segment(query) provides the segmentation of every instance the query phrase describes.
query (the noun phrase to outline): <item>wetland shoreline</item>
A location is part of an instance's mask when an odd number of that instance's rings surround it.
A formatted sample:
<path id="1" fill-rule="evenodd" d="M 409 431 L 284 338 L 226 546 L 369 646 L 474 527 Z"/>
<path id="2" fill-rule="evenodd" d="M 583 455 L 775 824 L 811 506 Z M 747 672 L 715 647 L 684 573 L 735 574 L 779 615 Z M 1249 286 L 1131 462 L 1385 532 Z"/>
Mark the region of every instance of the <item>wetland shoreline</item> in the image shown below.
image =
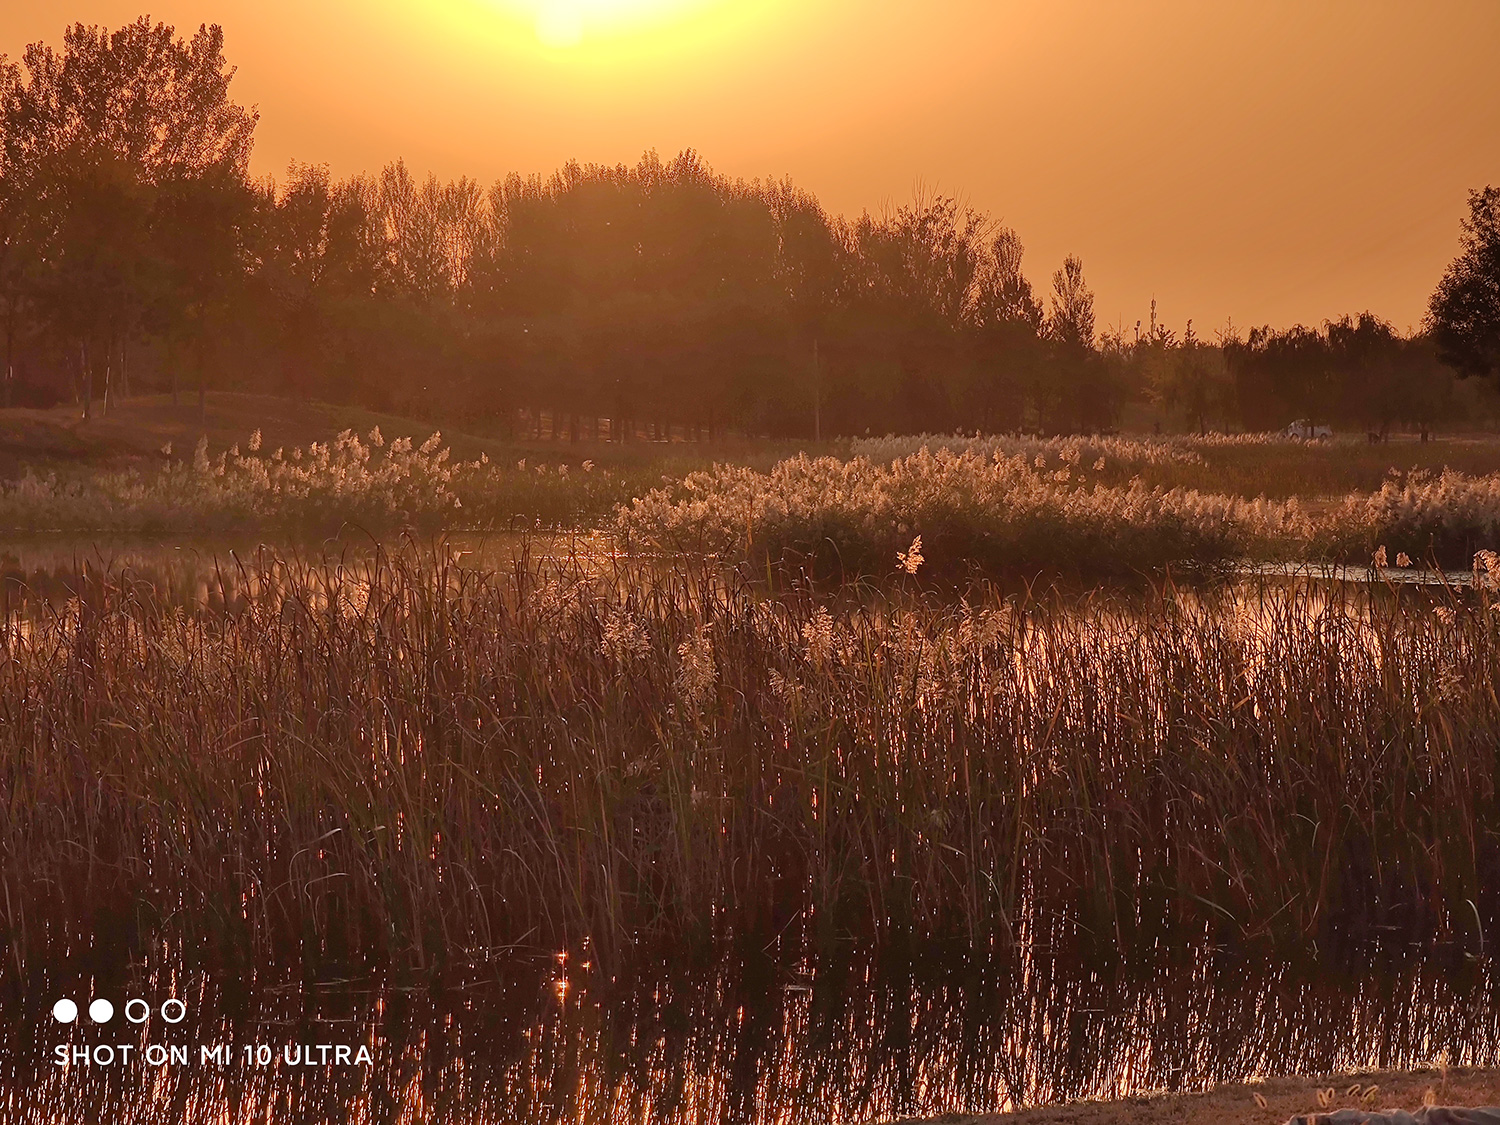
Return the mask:
<path id="1" fill-rule="evenodd" d="M 1281 1125 L 1294 1116 L 1350 1108 L 1382 1110 L 1394 1107 L 1415 1110 L 1431 1090 L 1439 1105 L 1472 1106 L 1500 1104 L 1500 1067 L 1433 1067 L 1394 1070 L 1378 1069 L 1310 1076 L 1276 1077 L 1253 1082 L 1225 1083 L 1200 1093 L 1165 1094 L 1034 1107 L 1007 1113 L 970 1115 L 946 1114 L 935 1117 L 900 1119 L 896 1125 L 1220 1125 L 1229 1120 L 1251 1125 Z M 1331 1087 L 1336 1093 L 1327 1108 L 1320 1106 L 1318 1091 Z M 1349 1093 L 1353 1087 L 1378 1087 L 1371 1098 Z M 1266 1101 L 1265 1107 L 1256 1102 L 1256 1094 Z"/>

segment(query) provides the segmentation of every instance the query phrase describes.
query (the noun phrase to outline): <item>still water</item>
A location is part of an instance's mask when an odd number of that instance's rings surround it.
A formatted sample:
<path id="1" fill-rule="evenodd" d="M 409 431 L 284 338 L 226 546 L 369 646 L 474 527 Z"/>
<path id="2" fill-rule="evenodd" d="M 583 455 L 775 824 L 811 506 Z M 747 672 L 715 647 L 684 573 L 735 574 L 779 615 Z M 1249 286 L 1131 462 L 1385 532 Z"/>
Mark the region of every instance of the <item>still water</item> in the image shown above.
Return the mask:
<path id="1" fill-rule="evenodd" d="M 606 533 L 491 533 L 466 533 L 382 543 L 363 535 L 270 544 L 251 538 L 84 539 L 67 536 L 0 537 L 0 611 L 20 598 L 34 604 L 62 605 L 75 595 L 85 573 L 103 574 L 149 588 L 169 604 L 208 610 L 233 609 L 257 591 L 259 568 L 272 558 L 316 568 L 328 563 L 358 566 L 379 551 L 458 561 L 468 569 L 508 569 L 523 560 L 606 570 L 620 558 L 615 541 Z M 1319 588 L 1382 586 L 1459 590 L 1474 585 L 1473 571 L 1441 571 L 1320 564 L 1247 562 L 1231 569 L 1229 574 L 1250 581 L 1306 583 Z M 1016 590 L 1029 590 L 1029 583 L 1017 581 Z M 1085 595 L 1091 587 L 1081 585 L 1076 592 Z"/>
<path id="2" fill-rule="evenodd" d="M 8 952 L 0 966 L 0 1105 L 4 1121 L 62 1122 L 476 1122 L 863 1122 L 989 1111 L 1079 1098 L 1191 1089 L 1250 1076 L 1424 1064 L 1445 1052 L 1453 1063 L 1488 1065 L 1500 1060 L 1500 994 L 1481 932 L 1432 943 L 1391 931 L 1343 948 L 1226 946 L 1205 935 L 1142 919 L 1130 950 L 1061 917 L 1032 917 L 1014 949 L 888 942 L 878 952 L 839 937 L 791 932 L 656 948 L 550 950 L 521 945 L 406 977 L 361 964 L 311 969 L 248 962 L 228 952 L 120 940 L 106 919 L 85 945 L 32 943 L 26 960 Z M 33 542 L 0 547 L 0 582 L 9 598 L 44 606 L 72 597 L 82 569 L 127 571 L 174 603 L 213 610 L 253 594 L 255 544 Z M 473 563 L 504 568 L 525 552 L 608 560 L 607 544 L 495 538 L 447 541 Z M 306 546 L 307 558 L 360 557 L 372 546 L 351 542 Z M 72 1021 L 59 1021 L 59 999 L 77 1006 Z"/>
<path id="3" fill-rule="evenodd" d="M 486 965 L 420 981 L 361 976 L 294 982 L 245 968 L 190 969 L 181 963 L 83 966 L 67 954 L 7 979 L 0 1095 L 6 1121 L 211 1122 L 861 1122 L 990 1110 L 1067 1099 L 1201 1088 L 1219 1079 L 1429 1062 L 1444 1050 L 1454 1062 L 1493 1064 L 1500 1039 L 1500 1007 L 1489 966 L 1455 948 L 1416 950 L 1369 949 L 1275 957 L 1193 945 L 1095 961 L 1066 950 L 1033 948 L 1006 959 L 938 946 L 870 957 L 851 947 L 810 958 L 755 944 L 746 948 L 644 950 L 608 971 L 587 957 L 516 950 Z M 64 995 L 77 1001 L 81 1015 L 67 1026 L 52 1017 L 53 1003 Z M 109 998 L 117 1014 L 96 1025 L 85 1012 L 95 997 Z"/>

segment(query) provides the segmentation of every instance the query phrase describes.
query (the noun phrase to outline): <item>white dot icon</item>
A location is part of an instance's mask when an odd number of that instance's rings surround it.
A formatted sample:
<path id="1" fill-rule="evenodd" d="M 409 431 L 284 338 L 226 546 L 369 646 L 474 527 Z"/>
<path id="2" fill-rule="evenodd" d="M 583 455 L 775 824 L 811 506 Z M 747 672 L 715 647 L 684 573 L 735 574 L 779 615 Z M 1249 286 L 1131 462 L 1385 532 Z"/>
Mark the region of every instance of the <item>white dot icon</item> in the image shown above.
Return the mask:
<path id="1" fill-rule="evenodd" d="M 69 999 L 59 999 L 52 1009 L 52 1014 L 58 1022 L 66 1024 L 71 1023 L 77 1018 L 78 1010 L 76 1003 Z"/>
<path id="2" fill-rule="evenodd" d="M 108 1022 L 114 1016 L 114 1009 L 111 1002 L 101 998 L 93 1001 L 89 1008 L 89 1015 L 94 1022 L 101 1024 Z"/>

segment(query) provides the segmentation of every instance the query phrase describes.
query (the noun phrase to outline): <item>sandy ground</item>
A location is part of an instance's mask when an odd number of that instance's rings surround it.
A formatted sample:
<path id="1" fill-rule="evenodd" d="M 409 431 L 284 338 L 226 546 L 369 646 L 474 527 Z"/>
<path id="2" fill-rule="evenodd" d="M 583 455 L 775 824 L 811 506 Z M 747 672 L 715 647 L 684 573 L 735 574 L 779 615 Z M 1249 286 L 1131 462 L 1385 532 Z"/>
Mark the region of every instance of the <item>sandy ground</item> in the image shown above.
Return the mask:
<path id="1" fill-rule="evenodd" d="M 1105 1102 L 1086 1102 L 1024 1110 L 1015 1113 L 975 1116 L 949 1115 L 927 1120 L 923 1125 L 1222 1125 L 1233 1122 L 1249 1125 L 1280 1125 L 1295 1115 L 1317 1113 L 1322 1109 L 1363 1108 L 1381 1110 L 1396 1107 L 1413 1110 L 1429 1098 L 1437 1104 L 1463 1106 L 1500 1105 L 1500 1068 L 1473 1068 L 1448 1067 L 1445 1075 L 1436 1070 L 1379 1071 L 1311 1078 L 1280 1078 L 1242 1084 L 1229 1084 L 1201 1094 L 1152 1096 Z M 1332 1088 L 1334 1093 L 1327 1106 L 1320 1106 L 1319 1091 Z M 1378 1087 L 1368 1097 L 1363 1096 L 1370 1086 Z M 1257 1094 L 1266 1102 L 1263 1108 L 1256 1099 Z M 1358 1084 L 1359 1093 L 1350 1092 Z"/>

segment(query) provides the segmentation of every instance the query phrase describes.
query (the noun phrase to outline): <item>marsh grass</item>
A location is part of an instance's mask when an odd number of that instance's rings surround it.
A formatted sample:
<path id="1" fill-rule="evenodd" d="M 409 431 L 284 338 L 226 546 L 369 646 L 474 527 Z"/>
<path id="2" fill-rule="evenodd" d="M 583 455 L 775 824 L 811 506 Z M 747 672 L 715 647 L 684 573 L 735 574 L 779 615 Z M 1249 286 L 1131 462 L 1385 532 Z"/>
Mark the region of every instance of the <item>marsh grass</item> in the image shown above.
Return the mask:
<path id="1" fill-rule="evenodd" d="M 1248 502 L 1183 490 L 1100 484 L 1108 458 L 1087 462 L 1076 448 L 1059 464 L 1021 454 L 921 450 L 883 466 L 866 460 L 799 457 L 782 462 L 768 473 L 722 465 L 650 491 L 622 509 L 617 523 L 625 543 L 664 549 L 773 560 L 794 556 L 811 560 L 815 570 L 847 574 L 889 574 L 899 567 L 914 536 L 920 535 L 929 571 L 1072 571 L 1090 575 L 1133 574 L 1172 564 L 1210 568 L 1244 554 L 1263 541 L 1302 542 L 1312 531 L 1298 506 Z"/>
<path id="2" fill-rule="evenodd" d="M 143 534 L 226 532 L 330 535 L 352 526 L 374 532 L 456 530 L 585 529 L 605 525 L 630 498 L 712 464 L 708 454 L 767 469 L 794 450 L 773 442 L 491 443 L 492 452 L 477 448 L 480 440 L 460 434 L 456 445 L 470 451 L 460 458 L 439 432 L 422 439 L 384 437 L 378 424 L 363 435 L 346 428 L 328 441 L 274 448 L 254 429 L 232 444 L 212 448 L 206 436 L 184 449 L 169 440 L 155 450 L 155 465 L 28 468 L 18 476 L 0 481 L 0 532 Z"/>
<path id="3" fill-rule="evenodd" d="M 744 559 L 847 576 L 887 576 L 912 567 L 904 560 L 915 536 L 926 544 L 927 573 L 1025 574 L 1071 572 L 1098 578 L 1215 569 L 1238 560 L 1369 563 L 1380 546 L 1422 564 L 1467 567 L 1478 551 L 1500 549 L 1500 477 L 1420 470 L 1382 475 L 1374 489 L 1337 497 L 1272 499 L 1206 491 L 1181 483 L 1212 467 L 1208 459 L 1273 448 L 1301 455 L 1303 443 L 1271 442 L 1262 435 L 1207 438 L 934 439 L 936 444 L 882 463 L 864 456 L 777 456 L 772 447 L 736 451 L 744 463 L 704 465 L 693 456 L 615 449 L 600 460 L 524 455 L 499 465 L 483 452 L 469 460 L 455 459 L 440 435 L 385 441 L 377 426 L 364 438 L 346 429 L 331 442 L 271 451 L 254 435 L 212 456 L 205 439 L 188 456 L 166 444 L 160 468 L 26 476 L 0 485 L 0 530 L 120 535 L 232 533 L 292 536 L 456 530 L 614 529 L 627 549 Z M 855 442 L 851 448 L 890 453 L 919 439 L 886 438 Z M 1319 447 L 1318 458 L 1342 455 Z"/>
<path id="4" fill-rule="evenodd" d="M 295 961 L 372 959 L 424 966 L 483 958 L 517 943 L 559 948 L 590 939 L 603 954 L 648 937 L 797 930 L 825 941 L 950 935 L 975 944 L 1027 942 L 1064 923 L 1104 948 L 1124 948 L 1160 929 L 1293 942 L 1376 926 L 1477 944 L 1500 914 L 1495 790 L 1500 633 L 1486 593 L 1434 605 L 1391 594 L 1358 600 L 1274 585 L 1190 597 L 1167 587 L 1140 601 L 980 597 L 957 606 L 908 595 L 824 602 L 802 593 L 775 598 L 704 571 L 519 561 L 507 572 L 466 570 L 440 548 L 383 553 L 353 566 L 266 554 L 246 569 L 232 611 L 187 612 L 116 572 L 90 575 L 61 612 L 13 597 L 0 630 L 0 900 L 13 954 L 106 931 L 128 945 L 170 934 Z"/>
<path id="5" fill-rule="evenodd" d="M 162 446 L 163 464 L 153 472 L 132 468 L 70 475 L 30 474 L 0 485 L 0 529 L 146 533 L 262 530 L 329 533 L 349 524 L 372 530 L 583 526 L 605 519 L 631 495 L 662 480 L 660 471 L 648 462 L 601 468 L 588 458 L 575 466 L 557 458 L 526 458 L 498 465 L 483 453 L 473 460 L 455 460 L 437 432 L 417 446 L 409 437 L 387 442 L 377 427 L 363 437 L 346 429 L 330 442 L 273 450 L 263 447 L 258 430 L 245 441 L 211 457 L 206 439 L 188 452 Z"/>
<path id="6" fill-rule="evenodd" d="M 1424 444 L 1411 435 L 1397 435 L 1388 443 L 1368 444 L 1362 436 L 1344 435 L 1330 440 L 1304 441 L 1263 433 L 1209 435 L 1140 435 L 1027 437 L 926 434 L 851 440 L 847 453 L 881 464 L 928 450 L 973 451 L 987 458 L 1000 454 L 1034 461 L 1040 455 L 1053 470 L 1069 463 L 1090 465 L 1103 458 L 1102 483 L 1125 484 L 1135 477 L 1148 487 L 1180 488 L 1241 498 L 1339 500 L 1350 494 L 1376 492 L 1394 475 L 1457 473 L 1481 478 L 1500 472 L 1500 439 L 1493 435 L 1441 435 Z"/>
<path id="7" fill-rule="evenodd" d="M 1091 578 L 1217 569 L 1238 560 L 1339 562 L 1368 565 L 1381 547 L 1423 564 L 1468 568 L 1477 552 L 1500 547 L 1500 475 L 1476 478 L 1453 472 L 1389 475 L 1378 490 L 1317 503 L 1240 498 L 1179 487 L 1149 486 L 1137 476 L 1120 483 L 1111 455 L 1142 456 L 1139 443 L 1115 441 L 1109 446 L 1070 442 L 1034 455 L 982 446 L 957 452 L 943 445 L 880 464 L 860 458 L 792 457 L 766 472 L 723 464 L 653 489 L 621 509 L 616 523 L 625 544 L 767 561 L 797 560 L 821 573 L 890 575 L 911 568 L 904 560 L 911 540 L 920 535 L 929 572 L 1072 573 Z"/>

